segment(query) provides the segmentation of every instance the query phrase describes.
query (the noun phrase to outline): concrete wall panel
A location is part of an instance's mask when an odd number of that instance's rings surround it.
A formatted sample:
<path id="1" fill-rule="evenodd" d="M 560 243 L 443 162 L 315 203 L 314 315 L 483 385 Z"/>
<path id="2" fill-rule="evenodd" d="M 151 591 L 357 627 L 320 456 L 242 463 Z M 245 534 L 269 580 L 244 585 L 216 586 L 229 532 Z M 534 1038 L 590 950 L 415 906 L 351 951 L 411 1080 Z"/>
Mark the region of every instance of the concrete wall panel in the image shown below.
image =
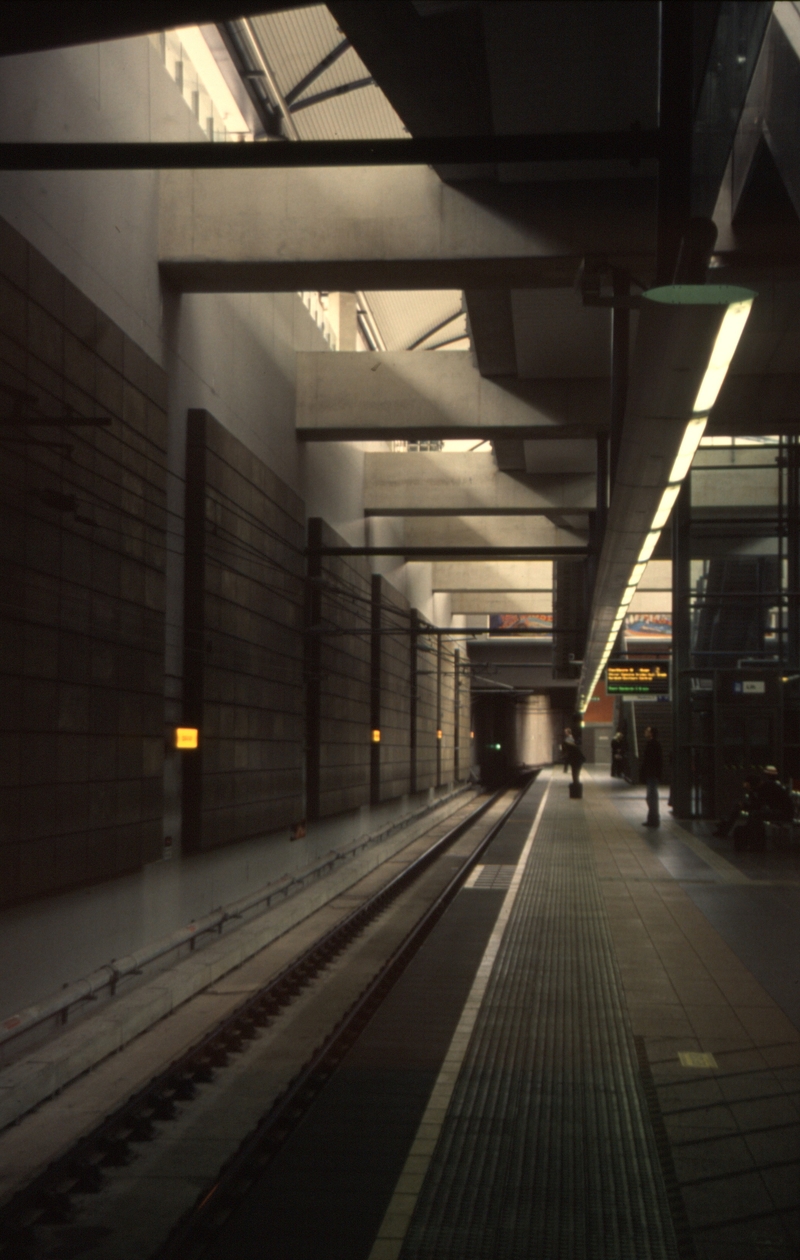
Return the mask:
<path id="1" fill-rule="evenodd" d="M 304 543 L 303 504 L 286 485 L 206 411 L 190 412 L 187 456 L 185 621 L 184 626 L 184 721 L 200 729 L 200 748 L 183 754 L 183 848 L 191 853 L 226 845 L 288 825 L 302 815 L 302 643 Z"/>
<path id="2" fill-rule="evenodd" d="M 9 904 L 136 869 L 162 852 L 163 694 L 166 524 L 166 381 L 160 367 L 10 226 L 0 222 L 0 464 L 0 563 L 4 588 L 1 673 L 3 769 L 0 899 Z M 104 416 L 109 425 L 64 424 Z"/>
<path id="3" fill-rule="evenodd" d="M 380 719 L 379 774 L 380 800 L 388 800 L 410 792 L 411 738 L 410 722 L 411 718 L 410 689 L 411 662 L 410 655 L 410 623 L 408 602 L 385 581 L 376 579 L 380 602 Z"/>
<path id="4" fill-rule="evenodd" d="M 317 646 L 312 638 L 308 651 L 316 653 L 311 663 L 307 657 L 310 689 L 318 687 L 319 725 L 315 733 L 313 721 L 309 722 L 308 741 L 317 745 L 318 783 L 312 786 L 312 771 L 306 772 L 310 815 L 322 818 L 368 805 L 370 796 L 370 683 L 371 647 L 371 576 L 368 563 L 363 557 L 323 557 L 317 578 L 311 570 L 308 596 L 309 604 L 317 609 L 308 620 L 309 635 L 318 630 Z M 323 521 L 309 523 L 310 550 L 316 537 L 323 545 L 342 546 L 345 541 Z"/>

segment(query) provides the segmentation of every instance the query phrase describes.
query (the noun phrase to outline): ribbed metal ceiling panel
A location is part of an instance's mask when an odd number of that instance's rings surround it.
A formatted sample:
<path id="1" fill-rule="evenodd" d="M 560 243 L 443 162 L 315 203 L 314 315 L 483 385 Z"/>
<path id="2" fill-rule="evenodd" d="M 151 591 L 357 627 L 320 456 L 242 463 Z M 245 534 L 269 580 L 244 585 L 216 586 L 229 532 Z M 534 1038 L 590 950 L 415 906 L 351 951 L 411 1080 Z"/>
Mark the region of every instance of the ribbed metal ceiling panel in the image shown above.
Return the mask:
<path id="1" fill-rule="evenodd" d="M 255 16 L 250 23 L 284 98 L 342 42 L 343 36 L 326 5 L 320 5 Z M 408 349 L 451 316 L 459 313 L 459 319 L 421 343 L 419 349 L 432 348 L 459 335 L 467 337 L 466 315 L 461 314 L 462 298 L 460 291 L 418 291 L 369 292 L 364 295 L 388 350 Z M 407 131 L 380 88 L 370 85 L 291 112 L 300 140 L 335 139 L 403 138 Z M 369 77 L 369 71 L 351 46 L 327 68 L 292 102 L 297 105 L 317 94 Z M 461 340 L 454 348 L 464 349 L 468 342 Z"/>
<path id="2" fill-rule="evenodd" d="M 388 291 L 369 294 L 371 309 L 384 335 L 389 351 L 408 348 L 430 333 L 420 344 L 421 349 L 432 348 L 441 342 L 448 341 L 459 336 L 466 339 L 466 314 L 462 311 L 462 292 L 456 290 Z M 458 317 L 436 332 L 432 331 L 454 316 Z M 455 347 L 464 349 L 463 341 Z"/>
<path id="3" fill-rule="evenodd" d="M 343 37 L 326 5 L 320 5 L 254 17 L 251 22 L 277 80 L 284 97 L 340 43 Z M 405 132 L 402 122 L 380 89 L 373 85 L 292 112 L 300 139 L 402 138 Z M 304 90 L 295 104 L 300 104 L 304 98 L 369 77 L 369 71 L 353 48 L 350 48 Z"/>

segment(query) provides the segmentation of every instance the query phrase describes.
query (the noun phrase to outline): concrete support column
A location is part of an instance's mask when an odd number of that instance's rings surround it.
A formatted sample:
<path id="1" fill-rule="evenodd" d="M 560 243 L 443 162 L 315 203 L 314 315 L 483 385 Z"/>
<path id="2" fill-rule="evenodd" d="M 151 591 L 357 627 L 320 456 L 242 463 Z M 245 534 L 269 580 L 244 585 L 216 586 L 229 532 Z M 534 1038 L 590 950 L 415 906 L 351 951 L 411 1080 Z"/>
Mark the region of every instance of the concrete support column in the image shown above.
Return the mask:
<path id="1" fill-rule="evenodd" d="M 371 732 L 381 732 L 381 660 L 382 638 L 381 632 L 382 618 L 382 576 L 372 575 L 371 602 L 370 673 L 370 722 Z M 370 746 L 370 804 L 377 805 L 381 798 L 381 743 L 373 741 Z"/>
<path id="2" fill-rule="evenodd" d="M 337 346 L 339 351 L 355 351 L 357 347 L 357 301 L 354 293 L 338 292 L 329 294 L 329 318 L 337 336 Z"/>
<path id="3" fill-rule="evenodd" d="M 441 786 L 442 752 L 442 670 L 443 644 L 442 636 L 438 635 L 437 639 L 436 660 L 436 784 L 437 788 Z"/>
<path id="4" fill-rule="evenodd" d="M 685 481 L 672 514 L 672 569 L 673 591 L 672 605 L 673 733 L 672 799 L 675 816 L 685 818 L 692 815 L 691 684 L 689 673 L 691 665 L 691 615 L 690 606 L 691 584 L 691 477 Z"/>
<path id="5" fill-rule="evenodd" d="M 183 702 L 182 725 L 196 727 L 200 732 L 198 747 L 182 754 L 182 817 L 181 838 L 182 852 L 198 852 L 201 842 L 202 794 L 202 766 L 204 735 L 202 728 L 204 700 L 203 694 L 205 635 L 204 617 L 206 454 L 205 426 L 207 413 L 203 410 L 189 410 L 187 420 L 185 499 Z"/>
<path id="6" fill-rule="evenodd" d="M 517 701 L 515 708 L 515 738 L 517 757 L 522 764 L 530 766 L 547 764 L 551 759 L 553 740 L 559 734 L 553 730 L 553 716 L 551 712 L 551 702 L 547 695 L 525 697 Z"/>
<path id="7" fill-rule="evenodd" d="M 322 646 L 321 633 L 322 593 L 321 580 L 322 564 L 320 550 L 322 543 L 322 518 L 313 518 L 308 521 L 308 554 L 307 571 L 305 664 L 306 668 L 306 744 L 305 773 L 306 817 L 311 821 L 318 820 L 320 813 L 320 755 L 321 733 L 321 656 Z"/>
<path id="8" fill-rule="evenodd" d="M 800 665 L 800 444 L 795 433 L 784 439 L 784 448 L 786 455 L 786 500 L 788 637 L 785 663 L 793 673 Z"/>
<path id="9" fill-rule="evenodd" d="M 418 654 L 419 616 L 418 610 L 412 608 L 409 615 L 410 624 L 409 643 L 409 682 L 410 696 L 409 711 L 410 791 L 413 795 L 417 790 L 417 757 L 418 735 Z"/>
<path id="10" fill-rule="evenodd" d="M 461 680 L 460 673 L 460 651 L 457 647 L 454 651 L 454 772 L 454 780 L 457 784 L 460 780 L 460 684 Z"/>

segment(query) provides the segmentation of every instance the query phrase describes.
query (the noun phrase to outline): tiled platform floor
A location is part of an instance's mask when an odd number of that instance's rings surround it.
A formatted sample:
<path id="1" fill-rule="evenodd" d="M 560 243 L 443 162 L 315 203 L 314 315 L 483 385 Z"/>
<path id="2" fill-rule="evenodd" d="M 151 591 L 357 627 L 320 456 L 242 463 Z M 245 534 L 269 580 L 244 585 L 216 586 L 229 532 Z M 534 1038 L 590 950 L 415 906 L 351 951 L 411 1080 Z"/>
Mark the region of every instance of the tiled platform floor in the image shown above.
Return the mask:
<path id="1" fill-rule="evenodd" d="M 795 1022 L 800 1008 L 800 957 L 795 942 L 800 916 L 800 882 L 792 854 L 735 859 L 729 845 L 710 846 L 663 815 L 660 833 L 648 832 L 639 825 L 645 816 L 643 789 L 627 789 L 597 772 L 588 777 L 583 804 L 635 1037 L 641 1038 L 649 1061 L 677 1180 L 698 1254 L 705 1260 L 733 1260 L 762 1256 L 787 1257 L 800 1255 L 800 1032 Z M 678 1058 L 679 1051 L 710 1051 L 719 1066 L 715 1069 L 683 1068 Z"/>
<path id="2" fill-rule="evenodd" d="M 800 1256 L 800 1033 L 796 1021 L 798 951 L 791 952 L 800 887 L 794 862 L 744 865 L 671 820 L 663 803 L 663 826 L 657 833 L 641 826 L 646 814 L 643 792 L 591 770 L 585 776 L 583 801 L 569 800 L 567 781 L 555 770 L 537 834 L 518 883 L 519 895 L 491 968 L 469 1038 L 448 1066 L 454 1082 L 437 1088 L 445 1105 L 429 1155 L 414 1156 L 430 1144 L 432 1124 L 422 1124 L 371 1254 L 372 1260 L 523 1256 L 675 1256 L 683 1260 L 789 1260 Z M 631 1166 L 631 1152 L 651 1166 L 651 1186 L 663 1186 L 673 1227 L 659 1230 L 657 1208 L 642 1167 Z M 637 1064 L 640 1102 L 625 1081 L 625 1037 Z M 637 1138 L 637 1108 L 644 1106 L 650 1139 Z M 479 895 L 488 866 L 461 896 Z"/>

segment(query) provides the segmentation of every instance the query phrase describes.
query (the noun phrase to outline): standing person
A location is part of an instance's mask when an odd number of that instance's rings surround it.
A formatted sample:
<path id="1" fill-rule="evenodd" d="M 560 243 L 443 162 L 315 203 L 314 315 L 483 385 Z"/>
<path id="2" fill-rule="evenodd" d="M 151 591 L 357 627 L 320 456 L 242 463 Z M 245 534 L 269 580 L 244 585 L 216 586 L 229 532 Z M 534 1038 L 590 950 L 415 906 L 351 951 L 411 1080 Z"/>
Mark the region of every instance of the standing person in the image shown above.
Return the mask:
<path id="1" fill-rule="evenodd" d="M 619 728 L 611 740 L 611 768 L 610 772 L 612 777 L 624 777 L 626 756 L 626 742 L 623 730 Z"/>
<path id="2" fill-rule="evenodd" d="M 640 766 L 640 781 L 646 785 L 646 798 L 648 809 L 648 818 L 642 825 L 653 828 L 658 828 L 660 824 L 658 787 L 663 768 L 663 754 L 656 727 L 648 726 L 645 731 L 646 743 Z"/>
<path id="3" fill-rule="evenodd" d="M 561 749 L 564 760 L 564 770 L 571 769 L 573 784 L 579 784 L 580 770 L 586 759 L 574 738 L 571 728 L 565 728 Z"/>

